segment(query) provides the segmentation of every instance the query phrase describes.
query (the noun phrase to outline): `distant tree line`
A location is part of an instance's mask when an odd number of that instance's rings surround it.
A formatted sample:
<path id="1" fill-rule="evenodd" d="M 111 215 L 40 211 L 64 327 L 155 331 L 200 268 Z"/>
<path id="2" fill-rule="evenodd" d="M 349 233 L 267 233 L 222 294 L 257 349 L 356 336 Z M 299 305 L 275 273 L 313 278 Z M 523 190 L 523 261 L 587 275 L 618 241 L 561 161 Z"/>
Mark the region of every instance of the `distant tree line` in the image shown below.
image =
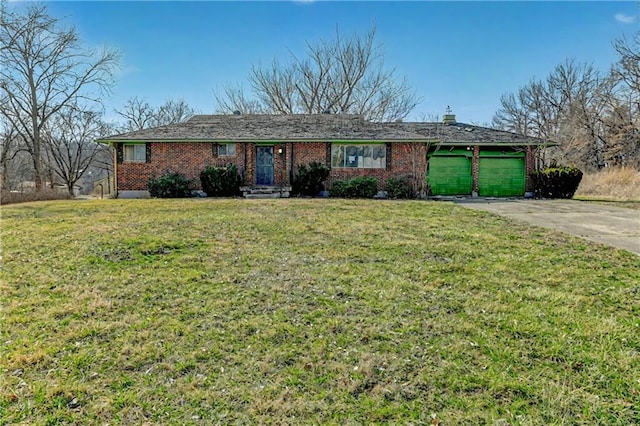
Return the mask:
<path id="1" fill-rule="evenodd" d="M 83 177 L 89 175 L 95 180 L 113 173 L 111 148 L 94 143 L 94 139 L 111 134 L 184 121 L 195 113 L 183 100 L 169 100 L 159 107 L 152 107 L 145 101 L 136 97 L 129 100 L 116 114 L 124 121 L 120 124 L 108 123 L 105 119 L 105 109 L 101 99 L 114 86 L 116 72 L 119 68 L 120 53 L 114 48 L 90 49 L 83 45 L 76 30 L 48 14 L 46 6 L 34 4 L 19 12 L 10 9 L 5 0 L 0 5 L 0 185 L 3 190 L 21 190 L 26 183 L 38 192 L 47 185 L 64 184 L 72 195 L 74 188 Z"/>
<path id="2" fill-rule="evenodd" d="M 525 134 L 558 143 L 559 147 L 540 151 L 539 165 L 544 166 L 554 162 L 577 166 L 586 171 L 596 171 L 605 167 L 626 166 L 640 169 L 640 31 L 630 38 L 623 37 L 612 42 L 618 58 L 607 73 L 596 70 L 591 64 L 569 59 L 558 65 L 543 79 L 533 79 L 515 92 L 506 93 L 500 98 L 501 105 L 493 119 L 493 125 L 497 128 Z"/>

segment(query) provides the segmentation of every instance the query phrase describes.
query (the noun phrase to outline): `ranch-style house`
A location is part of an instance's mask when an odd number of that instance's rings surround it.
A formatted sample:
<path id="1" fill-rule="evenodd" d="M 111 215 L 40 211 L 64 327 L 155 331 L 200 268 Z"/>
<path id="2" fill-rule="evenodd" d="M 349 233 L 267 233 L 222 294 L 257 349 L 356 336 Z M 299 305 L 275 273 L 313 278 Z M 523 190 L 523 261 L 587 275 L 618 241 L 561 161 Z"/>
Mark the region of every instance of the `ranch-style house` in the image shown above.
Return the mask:
<path id="1" fill-rule="evenodd" d="M 105 137 L 96 142 L 112 144 L 114 151 L 116 188 L 120 197 L 148 197 L 147 184 L 150 178 L 159 177 L 170 172 L 179 172 L 194 180 L 194 189 L 200 189 L 199 173 L 208 166 L 236 165 L 246 188 L 272 188 L 286 195 L 300 165 L 318 161 L 331 169 L 326 185 L 330 192 L 332 182 L 360 176 L 377 177 L 379 190 L 388 178 L 423 178 L 429 195 L 458 195 L 498 197 L 519 197 L 532 190 L 529 175 L 534 168 L 535 153 L 544 141 L 524 135 L 456 122 L 454 114 L 445 115 L 443 122 L 369 122 L 359 115 L 340 114 L 294 115 L 234 115 L 197 115 L 185 122 Z"/>

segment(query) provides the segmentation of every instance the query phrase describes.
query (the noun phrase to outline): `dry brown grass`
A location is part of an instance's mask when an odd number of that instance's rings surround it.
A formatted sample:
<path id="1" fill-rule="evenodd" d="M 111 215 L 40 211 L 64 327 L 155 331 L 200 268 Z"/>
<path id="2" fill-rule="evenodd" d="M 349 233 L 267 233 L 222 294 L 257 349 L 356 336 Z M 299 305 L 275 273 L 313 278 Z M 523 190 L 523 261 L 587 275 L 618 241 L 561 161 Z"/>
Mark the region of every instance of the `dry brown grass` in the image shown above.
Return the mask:
<path id="1" fill-rule="evenodd" d="M 5 205 L 19 203 L 38 201 L 57 200 L 67 199 L 71 198 L 68 193 L 50 189 L 44 189 L 38 192 L 33 191 L 23 192 L 14 192 L 3 190 L 0 193 L 0 205 Z"/>
<path id="2" fill-rule="evenodd" d="M 579 198 L 584 197 L 611 200 L 627 201 L 632 200 L 640 201 L 640 171 L 630 167 L 608 169 L 592 174 L 585 174 L 579 187 L 575 195 Z"/>

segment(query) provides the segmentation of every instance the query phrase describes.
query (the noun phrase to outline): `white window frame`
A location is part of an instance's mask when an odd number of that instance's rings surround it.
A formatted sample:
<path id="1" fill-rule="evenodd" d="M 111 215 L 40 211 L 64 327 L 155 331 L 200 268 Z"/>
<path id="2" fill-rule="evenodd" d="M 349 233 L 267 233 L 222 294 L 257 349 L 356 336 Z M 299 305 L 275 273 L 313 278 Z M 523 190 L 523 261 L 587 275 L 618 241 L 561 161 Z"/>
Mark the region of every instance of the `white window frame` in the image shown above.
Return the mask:
<path id="1" fill-rule="evenodd" d="M 145 163 L 147 159 L 146 144 L 123 144 L 123 162 L 136 163 Z"/>
<path id="2" fill-rule="evenodd" d="M 342 144 L 336 143 L 331 145 L 331 168 L 359 169 L 386 169 L 386 144 Z"/>

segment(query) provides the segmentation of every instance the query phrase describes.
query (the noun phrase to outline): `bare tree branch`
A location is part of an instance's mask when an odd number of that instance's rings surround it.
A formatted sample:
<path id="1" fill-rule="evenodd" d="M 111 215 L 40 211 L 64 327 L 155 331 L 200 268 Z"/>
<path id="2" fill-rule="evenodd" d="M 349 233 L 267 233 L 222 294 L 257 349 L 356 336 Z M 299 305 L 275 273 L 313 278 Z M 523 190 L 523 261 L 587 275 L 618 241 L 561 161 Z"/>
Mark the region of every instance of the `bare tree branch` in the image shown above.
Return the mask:
<path id="1" fill-rule="evenodd" d="M 84 110 L 72 104 L 57 113 L 44 130 L 44 138 L 46 142 L 46 155 L 53 172 L 58 176 L 67 187 L 70 195 L 74 195 L 73 188 L 86 172 L 100 151 L 100 146 L 94 140 L 107 134 L 107 126 L 101 121 L 99 112 L 88 110 Z"/>
<path id="2" fill-rule="evenodd" d="M 124 124 L 118 127 L 120 132 L 126 132 L 177 123 L 186 121 L 197 113 L 183 99 L 177 100 L 168 99 L 161 107 L 154 108 L 145 100 L 137 97 L 133 97 L 128 100 L 123 108 L 114 112 L 125 120 Z"/>
<path id="3" fill-rule="evenodd" d="M 224 92 L 215 94 L 217 109 L 222 112 L 251 111 L 286 114 L 301 113 L 315 114 L 327 112 L 361 114 L 372 121 L 393 121 L 406 117 L 420 101 L 407 79 L 397 78 L 395 69 L 385 69 L 382 49 L 375 41 L 376 31 L 374 27 L 364 34 L 345 37 L 336 29 L 335 38 L 306 44 L 306 56 L 300 58 L 291 53 L 285 62 L 276 59 L 268 66 L 259 64 L 252 67 L 248 78 L 254 95 L 250 101 L 241 86 L 227 86 Z"/>
<path id="4" fill-rule="evenodd" d="M 59 20 L 48 15 L 46 6 L 32 5 L 23 14 L 16 12 L 3 12 L 0 18 L 0 45 L 4 46 L 0 51 L 0 90 L 2 94 L 1 113 L 11 124 L 23 139 L 32 158 L 36 190 L 42 188 L 44 143 L 43 132 L 54 116 L 67 107 L 81 103 L 99 105 L 102 94 L 110 89 L 114 82 L 114 73 L 118 66 L 119 55 L 116 50 L 105 48 L 98 51 L 84 48 L 74 28 L 64 28 Z"/>

